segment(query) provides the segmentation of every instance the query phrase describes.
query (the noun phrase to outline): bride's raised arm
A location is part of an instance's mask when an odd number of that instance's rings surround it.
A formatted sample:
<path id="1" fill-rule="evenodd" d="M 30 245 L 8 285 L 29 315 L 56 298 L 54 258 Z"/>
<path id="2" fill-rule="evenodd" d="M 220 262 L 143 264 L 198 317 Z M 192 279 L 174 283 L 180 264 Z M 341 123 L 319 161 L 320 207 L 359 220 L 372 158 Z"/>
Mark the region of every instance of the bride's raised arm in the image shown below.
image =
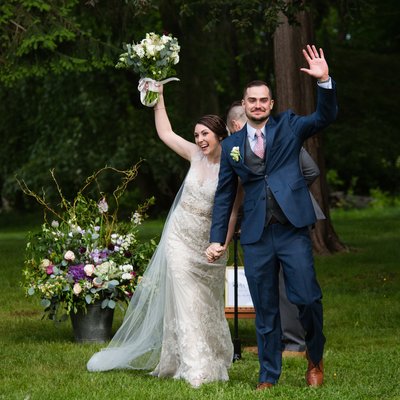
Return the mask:
<path id="1" fill-rule="evenodd" d="M 154 107 L 155 120 L 155 124 L 158 135 L 163 142 L 170 148 L 179 155 L 184 158 L 190 161 L 192 156 L 197 150 L 196 144 L 189 141 L 176 134 L 172 129 L 167 113 L 164 98 L 163 91 L 163 87 L 161 84 L 159 87 L 159 99 L 157 103 Z"/>

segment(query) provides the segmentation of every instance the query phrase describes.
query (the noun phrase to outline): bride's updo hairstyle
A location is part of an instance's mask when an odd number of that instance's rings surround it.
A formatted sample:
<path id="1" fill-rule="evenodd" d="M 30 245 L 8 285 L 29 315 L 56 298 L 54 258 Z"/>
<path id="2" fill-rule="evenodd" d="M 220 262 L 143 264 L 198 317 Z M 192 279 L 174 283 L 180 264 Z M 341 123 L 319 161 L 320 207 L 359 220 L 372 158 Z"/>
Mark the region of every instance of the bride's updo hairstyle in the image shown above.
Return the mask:
<path id="1" fill-rule="evenodd" d="M 205 115 L 198 120 L 196 124 L 200 124 L 205 126 L 215 133 L 216 136 L 221 140 L 225 139 L 229 135 L 229 131 L 224 121 L 219 116 L 215 115 Z"/>

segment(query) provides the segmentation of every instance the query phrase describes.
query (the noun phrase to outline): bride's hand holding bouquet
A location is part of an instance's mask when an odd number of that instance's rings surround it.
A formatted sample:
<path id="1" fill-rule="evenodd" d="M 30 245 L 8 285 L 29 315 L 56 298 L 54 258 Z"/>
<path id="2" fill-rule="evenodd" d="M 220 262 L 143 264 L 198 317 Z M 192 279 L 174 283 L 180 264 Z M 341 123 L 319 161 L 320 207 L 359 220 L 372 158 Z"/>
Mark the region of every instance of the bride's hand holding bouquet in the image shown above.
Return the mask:
<path id="1" fill-rule="evenodd" d="M 115 67 L 120 68 L 131 68 L 136 72 L 140 74 L 138 89 L 140 93 L 141 101 L 145 106 L 152 107 L 156 104 L 159 98 L 159 83 L 163 84 L 173 80 L 179 80 L 178 78 L 172 77 L 175 73 L 174 67 L 179 61 L 179 55 L 180 47 L 176 38 L 169 35 L 164 35 L 160 36 L 152 32 L 146 34 L 146 36 L 141 42 L 123 45 L 127 51 L 119 56 L 119 60 Z"/>

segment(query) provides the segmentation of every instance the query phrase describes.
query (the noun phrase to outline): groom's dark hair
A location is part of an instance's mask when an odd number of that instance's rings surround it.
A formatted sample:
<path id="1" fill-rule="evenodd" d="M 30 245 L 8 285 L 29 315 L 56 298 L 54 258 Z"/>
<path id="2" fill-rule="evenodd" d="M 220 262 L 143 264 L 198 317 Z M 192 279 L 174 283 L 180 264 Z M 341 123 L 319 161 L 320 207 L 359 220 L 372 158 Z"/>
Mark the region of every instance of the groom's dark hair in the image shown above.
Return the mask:
<path id="1" fill-rule="evenodd" d="M 201 124 L 207 127 L 218 136 L 218 137 L 223 139 L 230 135 L 227 127 L 223 119 L 216 115 L 205 115 L 198 120 L 196 124 Z"/>
<path id="2" fill-rule="evenodd" d="M 273 99 L 273 95 L 271 87 L 265 82 L 261 80 L 256 80 L 249 82 L 245 87 L 243 91 L 243 98 L 245 97 L 247 89 L 253 87 L 262 86 L 266 86 L 269 90 L 270 95 L 271 99 Z"/>

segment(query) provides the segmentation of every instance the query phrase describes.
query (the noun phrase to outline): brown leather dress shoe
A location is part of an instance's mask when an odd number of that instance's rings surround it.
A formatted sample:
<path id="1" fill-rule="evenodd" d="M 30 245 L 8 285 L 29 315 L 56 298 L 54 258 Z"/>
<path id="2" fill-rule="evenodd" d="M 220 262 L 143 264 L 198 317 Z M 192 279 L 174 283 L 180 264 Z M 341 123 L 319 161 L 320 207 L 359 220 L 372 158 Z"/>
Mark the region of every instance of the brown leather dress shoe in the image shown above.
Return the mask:
<path id="1" fill-rule="evenodd" d="M 258 391 L 267 389 L 271 389 L 274 385 L 274 384 L 267 382 L 263 382 L 258 384 L 257 383 L 256 390 Z"/>
<path id="2" fill-rule="evenodd" d="M 306 382 L 308 386 L 317 387 L 321 386 L 323 383 L 324 372 L 323 371 L 323 360 L 321 359 L 319 363 L 315 365 L 307 356 L 308 360 L 308 368 L 306 374 Z"/>

